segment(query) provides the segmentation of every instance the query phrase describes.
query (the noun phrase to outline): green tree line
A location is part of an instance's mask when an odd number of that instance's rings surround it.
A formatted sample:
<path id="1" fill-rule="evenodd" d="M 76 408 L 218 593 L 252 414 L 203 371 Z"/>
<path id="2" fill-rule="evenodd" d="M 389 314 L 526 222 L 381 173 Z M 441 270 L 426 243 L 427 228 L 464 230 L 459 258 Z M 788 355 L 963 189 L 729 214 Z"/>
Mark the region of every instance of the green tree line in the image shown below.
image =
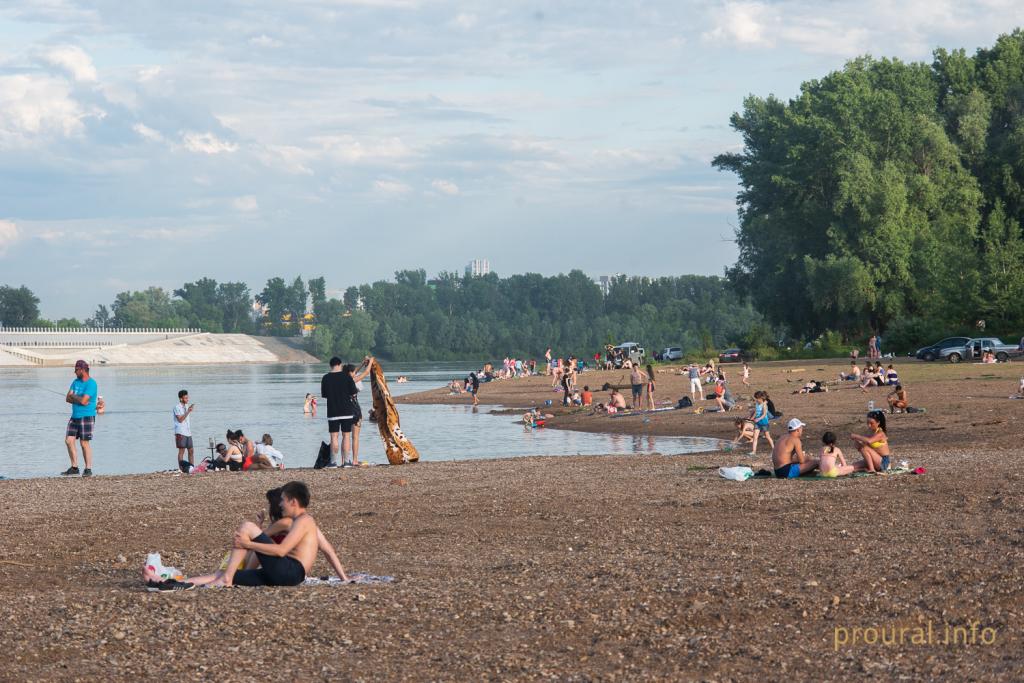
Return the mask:
<path id="1" fill-rule="evenodd" d="M 751 95 L 730 122 L 743 138 L 742 152 L 718 155 L 713 165 L 739 176 L 738 261 L 726 273 L 731 285 L 774 324 L 785 325 L 795 337 L 810 338 L 832 329 L 854 339 L 879 331 L 899 350 L 986 322 L 988 329 L 1018 336 L 1024 325 L 1024 245 L 1020 229 L 1024 216 L 1024 33 L 1019 29 L 974 54 L 937 48 L 931 64 L 865 57 L 850 61 L 843 69 L 803 84 L 798 96 L 788 101 Z"/>
<path id="2" fill-rule="evenodd" d="M 705 352 L 740 342 L 750 343 L 752 334 L 771 338 L 773 333 L 748 303 L 734 295 L 723 278 L 692 275 L 656 278 L 620 276 L 612 281 L 607 294 L 581 270 L 554 276 L 534 274 L 474 277 L 445 273 L 429 282 L 423 270 L 397 271 L 394 280 L 349 287 L 340 298 L 327 298 L 324 278 L 272 278 L 254 295 L 243 283 L 220 283 L 206 277 L 171 291 L 156 287 L 117 294 L 110 305 L 101 305 L 84 324 L 91 327 L 194 327 L 213 332 L 234 332 L 289 336 L 302 334 L 302 317 L 308 310 L 314 315 L 308 346 L 314 356 L 356 358 L 368 352 L 393 360 L 445 360 L 503 356 L 540 357 L 550 345 L 556 354 L 590 355 L 609 343 L 637 340 L 652 352 L 669 345 Z M 13 318 L 0 317 L 3 324 L 38 324 L 38 299 L 24 287 L 11 301 L 32 304 Z M 0 316 L 6 311 L 0 298 Z"/>
<path id="3" fill-rule="evenodd" d="M 428 282 L 424 270 L 397 271 L 394 281 L 381 281 L 347 289 L 341 299 L 326 300 L 310 345 L 314 354 L 323 357 L 332 353 L 351 358 L 368 350 L 394 360 L 437 360 L 505 356 L 540 357 L 550 345 L 556 354 L 592 354 L 608 343 L 636 341 L 647 346 L 649 353 L 667 345 L 707 351 L 745 339 L 752 329 L 762 329 L 760 315 L 729 289 L 723 278 L 690 275 L 658 278 L 620 276 L 612 282 L 606 297 L 595 282 L 579 270 L 555 276 L 524 274 L 502 278 L 495 274 L 475 277 L 444 273 Z"/>

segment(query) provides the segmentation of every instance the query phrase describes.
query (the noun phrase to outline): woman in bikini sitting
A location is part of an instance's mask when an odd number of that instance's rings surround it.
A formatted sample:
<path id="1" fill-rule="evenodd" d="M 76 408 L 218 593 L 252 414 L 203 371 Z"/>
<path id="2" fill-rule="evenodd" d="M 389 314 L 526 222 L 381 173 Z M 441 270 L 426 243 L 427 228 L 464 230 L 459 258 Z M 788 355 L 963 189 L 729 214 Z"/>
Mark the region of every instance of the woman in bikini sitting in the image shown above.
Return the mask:
<path id="1" fill-rule="evenodd" d="M 820 454 L 819 465 L 820 475 L 824 477 L 833 478 L 852 474 L 855 470 L 854 466 L 848 465 L 841 450 L 836 445 L 836 435 L 829 431 L 822 436 L 823 447 Z"/>
<path id="2" fill-rule="evenodd" d="M 264 529 L 264 533 L 272 539 L 274 543 L 280 543 L 291 528 L 293 521 L 291 517 L 285 517 L 282 506 L 282 488 L 275 488 L 267 491 L 268 513 L 270 524 Z M 216 581 L 222 577 L 227 567 L 230 552 L 223 560 L 219 569 L 213 573 L 190 578 L 188 582 L 197 585 L 205 585 Z M 239 570 L 250 569 L 256 569 L 259 565 L 254 552 L 249 551 L 239 566 Z M 256 524 L 262 527 L 264 522 L 268 517 L 260 510 L 256 515 Z M 156 576 L 143 576 L 148 580 L 157 580 Z"/>
<path id="3" fill-rule="evenodd" d="M 864 460 L 856 466 L 856 470 L 879 474 L 889 469 L 891 453 L 886 431 L 886 419 L 884 413 L 879 410 L 873 410 L 867 414 L 867 426 L 871 433 L 867 435 L 850 434 L 850 436 Z"/>

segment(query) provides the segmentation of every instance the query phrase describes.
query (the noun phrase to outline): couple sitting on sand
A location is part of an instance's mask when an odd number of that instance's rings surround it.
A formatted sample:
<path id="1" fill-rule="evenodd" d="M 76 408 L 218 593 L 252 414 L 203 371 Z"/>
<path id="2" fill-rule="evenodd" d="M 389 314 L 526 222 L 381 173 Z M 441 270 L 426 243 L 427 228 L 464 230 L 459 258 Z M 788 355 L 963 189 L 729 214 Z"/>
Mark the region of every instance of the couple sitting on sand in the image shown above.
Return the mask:
<path id="1" fill-rule="evenodd" d="M 225 587 L 238 586 L 294 586 L 302 583 L 312 568 L 318 552 L 323 553 L 341 580 L 349 581 L 333 547 L 324 536 L 307 510 L 310 500 L 309 490 L 303 482 L 293 481 L 267 492 L 270 524 L 265 530 L 261 528 L 264 518 L 262 512 L 257 514 L 257 523 L 246 521 L 236 531 L 228 558 L 220 571 L 179 581 L 172 579 L 161 581 L 159 577 L 147 568 L 142 574 L 148 590 L 164 592 L 191 590 L 198 585 Z"/>
<path id="2" fill-rule="evenodd" d="M 794 417 L 788 424 L 788 432 L 774 443 L 772 457 L 774 473 L 777 478 L 794 478 L 818 472 L 822 477 L 839 477 L 862 471 L 879 474 L 888 470 L 891 456 L 886 430 L 886 421 L 884 413 L 878 410 L 867 413 L 867 426 L 870 432 L 866 435 L 853 434 L 849 435 L 864 460 L 856 465 L 848 465 L 842 452 L 836 445 L 836 435 L 828 431 L 822 436 L 823 447 L 818 458 L 808 457 L 803 450 L 802 439 L 805 423 Z"/>

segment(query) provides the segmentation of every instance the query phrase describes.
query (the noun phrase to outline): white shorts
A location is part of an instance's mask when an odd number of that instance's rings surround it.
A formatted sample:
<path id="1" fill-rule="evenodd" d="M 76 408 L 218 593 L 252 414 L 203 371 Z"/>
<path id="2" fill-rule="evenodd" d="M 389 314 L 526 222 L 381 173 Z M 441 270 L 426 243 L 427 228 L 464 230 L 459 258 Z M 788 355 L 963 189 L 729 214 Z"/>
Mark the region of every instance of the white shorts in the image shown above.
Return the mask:
<path id="1" fill-rule="evenodd" d="M 695 392 L 700 393 L 702 392 L 702 386 L 700 378 L 691 378 L 690 383 L 691 393 Z"/>

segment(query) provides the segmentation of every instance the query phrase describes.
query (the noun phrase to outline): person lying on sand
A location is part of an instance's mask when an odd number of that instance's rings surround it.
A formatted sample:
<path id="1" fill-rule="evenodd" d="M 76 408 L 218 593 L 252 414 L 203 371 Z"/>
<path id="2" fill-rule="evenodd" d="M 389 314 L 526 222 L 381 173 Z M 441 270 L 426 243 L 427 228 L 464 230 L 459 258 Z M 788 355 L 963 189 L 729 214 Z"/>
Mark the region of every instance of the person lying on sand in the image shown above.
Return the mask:
<path id="1" fill-rule="evenodd" d="M 772 460 L 775 476 L 779 478 L 795 478 L 811 472 L 818 467 L 818 460 L 806 456 L 803 451 L 801 440 L 805 423 L 796 418 L 792 418 L 788 423 L 788 432 L 775 443 L 772 455 Z"/>
<path id="2" fill-rule="evenodd" d="M 284 517 L 291 520 L 291 527 L 278 544 L 256 524 L 247 520 L 236 531 L 226 569 L 205 584 L 211 586 L 294 586 L 302 583 L 312 568 L 318 552 L 323 553 L 341 580 L 349 580 L 334 550 L 307 511 L 310 500 L 309 490 L 303 482 L 293 481 L 281 486 L 281 509 Z M 155 582 L 155 576 L 144 575 L 148 586 L 157 590 L 187 590 L 195 586 L 197 581 L 207 581 L 208 576 L 197 577 L 165 587 Z M 238 570 L 250 550 L 254 553 L 259 568 Z"/>
<path id="3" fill-rule="evenodd" d="M 855 471 L 854 466 L 848 465 L 841 450 L 836 445 L 836 437 L 834 433 L 830 431 L 822 435 L 822 441 L 824 445 L 821 451 L 818 468 L 821 476 L 831 478 L 850 475 Z"/>
<path id="4" fill-rule="evenodd" d="M 880 474 L 888 470 L 891 455 L 886 430 L 886 420 L 883 411 L 874 410 L 867 414 L 867 424 L 870 434 L 866 435 L 851 434 L 850 436 L 863 458 L 863 462 L 856 465 L 856 470 Z"/>

